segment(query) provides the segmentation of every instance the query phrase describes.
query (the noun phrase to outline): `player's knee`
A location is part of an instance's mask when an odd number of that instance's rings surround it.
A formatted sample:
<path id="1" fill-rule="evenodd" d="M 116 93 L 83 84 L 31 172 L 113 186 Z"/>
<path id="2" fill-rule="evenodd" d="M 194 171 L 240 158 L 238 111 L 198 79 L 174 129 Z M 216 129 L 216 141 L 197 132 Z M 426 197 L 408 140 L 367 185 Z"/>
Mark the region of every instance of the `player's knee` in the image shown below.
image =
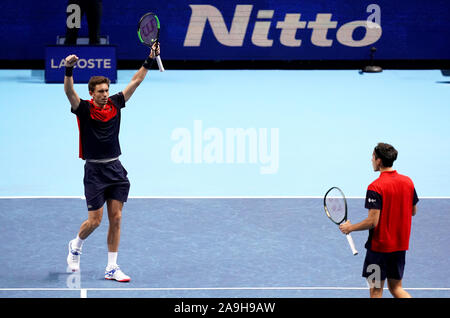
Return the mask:
<path id="1" fill-rule="evenodd" d="M 371 291 L 371 298 L 381 298 L 383 294 L 383 288 L 372 288 Z"/>
<path id="2" fill-rule="evenodd" d="M 394 298 L 408 298 L 409 296 L 409 294 L 401 287 L 398 287 L 394 288 L 389 288 L 390 292 Z"/>
<path id="3" fill-rule="evenodd" d="M 388 287 L 391 294 L 396 298 L 406 298 L 410 297 L 409 293 L 406 292 L 403 288 L 401 282 L 401 280 L 388 280 Z"/>
<path id="4" fill-rule="evenodd" d="M 114 214 L 109 217 L 109 221 L 111 226 L 116 226 L 116 227 L 120 226 L 121 220 L 121 213 L 116 213 Z"/>
<path id="5" fill-rule="evenodd" d="M 90 216 L 88 220 L 90 227 L 95 229 L 96 228 L 100 226 L 102 220 L 102 216 L 99 214 L 98 214 L 94 216 Z"/>
<path id="6" fill-rule="evenodd" d="M 388 286 L 389 290 L 393 297 L 397 298 L 401 298 L 405 297 L 406 291 L 400 286 Z"/>
<path id="7" fill-rule="evenodd" d="M 99 218 L 94 218 L 96 219 L 91 219 L 89 222 L 90 226 L 95 229 L 95 228 L 99 227 L 101 223 L 101 219 Z"/>

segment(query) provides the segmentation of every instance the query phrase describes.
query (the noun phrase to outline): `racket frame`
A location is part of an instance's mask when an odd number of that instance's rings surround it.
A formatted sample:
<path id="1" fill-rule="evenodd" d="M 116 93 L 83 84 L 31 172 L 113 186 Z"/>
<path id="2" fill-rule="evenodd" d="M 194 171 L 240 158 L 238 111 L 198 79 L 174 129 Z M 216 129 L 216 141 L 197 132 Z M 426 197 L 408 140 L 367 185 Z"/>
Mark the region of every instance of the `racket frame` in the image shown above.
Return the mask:
<path id="1" fill-rule="evenodd" d="M 328 218 L 334 223 L 338 225 L 339 225 L 344 222 L 347 221 L 347 202 L 344 194 L 342 190 L 338 187 L 333 186 L 329 189 L 324 196 L 323 202 L 324 206 L 324 209 Z M 334 189 L 335 189 L 339 191 L 344 201 L 344 207 L 345 211 L 344 216 L 342 220 L 338 222 L 332 219 L 331 214 L 330 214 L 326 204 L 326 200 L 328 193 L 329 193 Z M 356 250 L 354 242 L 350 234 L 351 233 L 347 234 L 346 233 L 346 237 L 353 254 L 353 255 L 357 255 L 358 251 Z"/>
<path id="2" fill-rule="evenodd" d="M 137 31 L 139 40 L 145 45 L 151 48 L 155 42 L 159 42 L 160 27 L 160 23 L 159 19 L 156 14 L 152 12 L 148 12 L 142 16 L 138 23 L 138 27 Z M 143 20 L 150 15 L 151 15 L 155 17 L 157 24 L 157 32 L 155 41 L 152 42 L 154 43 L 149 44 L 144 41 L 140 33 L 140 27 Z M 165 71 L 161 59 L 159 55 L 155 56 L 160 71 L 163 72 Z"/>

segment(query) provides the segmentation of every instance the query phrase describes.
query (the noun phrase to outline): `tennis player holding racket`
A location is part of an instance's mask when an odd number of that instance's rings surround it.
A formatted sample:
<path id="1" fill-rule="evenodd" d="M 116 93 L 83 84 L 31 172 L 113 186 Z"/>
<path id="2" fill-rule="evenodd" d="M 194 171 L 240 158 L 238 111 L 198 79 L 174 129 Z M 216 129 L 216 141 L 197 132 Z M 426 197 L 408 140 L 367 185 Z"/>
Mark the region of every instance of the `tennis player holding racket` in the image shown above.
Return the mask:
<path id="1" fill-rule="evenodd" d="M 102 76 L 95 76 L 90 79 L 88 86 L 92 100 L 82 100 L 74 90 L 73 69 L 78 59 L 77 55 L 70 55 L 65 59 L 66 65 L 64 84 L 64 89 L 71 106 L 71 112 L 77 115 L 80 138 L 79 157 L 85 160 L 84 187 L 88 212 L 88 219 L 82 223 L 76 238 L 69 242 L 67 261 L 69 270 L 74 271 L 80 270 L 80 256 L 84 240 L 100 225 L 103 214 L 103 205 L 107 203 L 109 226 L 107 238 L 108 252 L 108 261 L 105 271 L 105 279 L 126 282 L 130 281 L 130 277 L 124 274 L 117 264 L 118 249 L 120 240 L 120 228 L 123 204 L 127 201 L 130 184 L 127 176 L 127 172 L 118 159 L 121 153 L 119 138 L 121 111 L 136 89 L 146 77 L 148 71 L 153 63 L 153 59 L 160 53 L 159 42 L 151 48 L 149 56 L 122 92 L 109 96 L 109 88 L 110 80 Z"/>
<path id="2" fill-rule="evenodd" d="M 416 204 L 419 200 L 417 196 L 413 182 L 409 177 L 399 174 L 392 167 L 398 153 L 394 146 L 384 143 L 379 143 L 374 149 L 372 156 L 373 169 L 380 172 L 380 176 L 368 186 L 365 203 L 365 207 L 369 210 L 367 218 L 360 223 L 352 224 L 348 221 L 340 225 L 341 231 L 345 234 L 355 231 L 369 230 L 369 236 L 365 246 L 367 250 L 363 268 L 362 276 L 368 279 L 370 287 L 370 297 L 375 298 L 382 297 L 384 282 L 387 278 L 389 290 L 395 298 L 410 298 L 410 294 L 403 289 L 402 284 L 405 262 L 405 256 L 409 246 L 412 218 L 417 212 Z"/>

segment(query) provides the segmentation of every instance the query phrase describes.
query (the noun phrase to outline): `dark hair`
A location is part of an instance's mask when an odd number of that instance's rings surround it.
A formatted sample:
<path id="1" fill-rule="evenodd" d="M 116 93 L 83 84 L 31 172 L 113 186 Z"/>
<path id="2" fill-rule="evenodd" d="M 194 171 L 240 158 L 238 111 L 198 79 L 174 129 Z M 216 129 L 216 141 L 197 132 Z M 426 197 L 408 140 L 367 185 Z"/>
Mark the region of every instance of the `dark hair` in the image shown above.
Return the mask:
<path id="1" fill-rule="evenodd" d="M 387 168 L 388 167 L 392 167 L 393 163 L 397 158 L 398 152 L 392 145 L 385 143 L 378 143 L 374 150 L 375 159 L 381 159 L 383 166 Z"/>
<path id="2" fill-rule="evenodd" d="M 95 90 L 96 85 L 106 83 L 108 86 L 108 88 L 110 84 L 110 80 L 106 77 L 102 76 L 92 76 L 89 81 L 88 83 L 88 87 L 90 92 L 94 92 Z"/>

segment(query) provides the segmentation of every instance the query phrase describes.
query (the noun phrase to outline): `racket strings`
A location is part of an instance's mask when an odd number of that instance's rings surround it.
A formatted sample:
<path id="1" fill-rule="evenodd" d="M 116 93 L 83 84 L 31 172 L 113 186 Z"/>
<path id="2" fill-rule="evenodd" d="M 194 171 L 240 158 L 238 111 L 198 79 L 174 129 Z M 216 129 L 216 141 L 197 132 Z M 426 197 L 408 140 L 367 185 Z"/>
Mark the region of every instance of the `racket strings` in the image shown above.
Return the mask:
<path id="1" fill-rule="evenodd" d="M 139 31 L 138 33 L 140 38 L 142 42 L 146 43 L 147 45 L 151 45 L 156 41 L 158 40 L 158 32 L 159 30 L 157 17 L 151 14 L 146 16 L 140 21 L 139 26 Z"/>
<path id="2" fill-rule="evenodd" d="M 345 209 L 345 202 L 343 198 L 339 196 L 333 196 L 331 197 L 327 197 L 326 200 L 326 205 L 331 218 L 334 222 L 339 223 L 344 220 L 346 212 Z"/>

